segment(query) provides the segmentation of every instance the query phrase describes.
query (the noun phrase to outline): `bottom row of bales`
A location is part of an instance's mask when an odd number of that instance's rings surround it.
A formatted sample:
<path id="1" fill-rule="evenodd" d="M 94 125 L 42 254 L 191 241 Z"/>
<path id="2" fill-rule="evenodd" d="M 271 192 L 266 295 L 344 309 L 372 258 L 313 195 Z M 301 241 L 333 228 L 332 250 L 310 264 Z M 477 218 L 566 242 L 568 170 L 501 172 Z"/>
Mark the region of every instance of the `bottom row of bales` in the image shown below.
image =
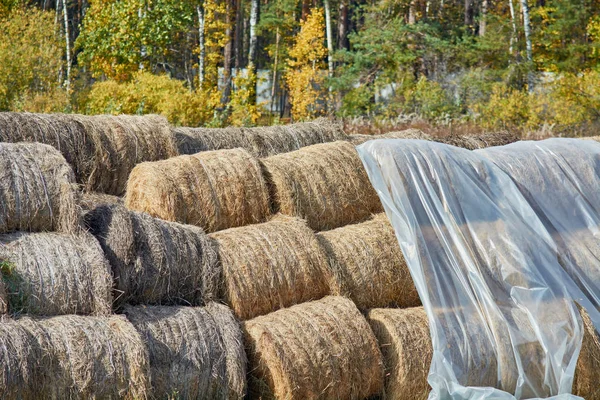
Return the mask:
<path id="1" fill-rule="evenodd" d="M 245 397 L 267 399 L 361 399 L 383 394 L 390 399 L 425 399 L 428 394 L 427 374 L 433 352 L 426 314 L 422 307 L 403 309 L 371 309 L 364 317 L 353 302 L 343 297 L 330 296 L 322 299 L 293 306 L 240 323 L 226 306 L 214 302 L 201 307 L 163 306 L 125 306 L 124 314 L 105 317 L 72 315 L 43 318 L 24 317 L 16 320 L 4 319 L 0 325 L 0 396 L 9 399 L 58 398 L 172 398 L 239 399 Z M 584 314 L 585 333 L 581 354 L 577 365 L 573 393 L 588 399 L 599 399 L 600 340 L 589 318 Z M 495 357 L 494 349 L 478 349 L 478 354 L 489 354 L 486 365 Z"/>

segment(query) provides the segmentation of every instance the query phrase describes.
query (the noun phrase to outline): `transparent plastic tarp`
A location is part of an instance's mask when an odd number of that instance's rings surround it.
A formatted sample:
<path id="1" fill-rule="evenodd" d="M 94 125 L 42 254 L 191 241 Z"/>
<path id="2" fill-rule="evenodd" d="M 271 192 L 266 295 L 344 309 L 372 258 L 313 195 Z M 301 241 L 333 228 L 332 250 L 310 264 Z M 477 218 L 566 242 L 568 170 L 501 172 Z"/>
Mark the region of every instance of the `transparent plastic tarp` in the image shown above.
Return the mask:
<path id="1" fill-rule="evenodd" d="M 564 284 L 565 271 L 560 263 L 554 238 L 509 175 L 482 154 L 438 143 L 416 140 L 374 140 L 357 147 L 374 187 L 377 191 L 394 228 L 429 319 L 434 353 L 428 380 L 432 388 L 430 399 L 513 399 L 545 398 L 568 399 L 577 397 L 570 395 L 574 372 L 582 340 L 582 322 L 576 305 L 572 300 L 572 288 Z"/>

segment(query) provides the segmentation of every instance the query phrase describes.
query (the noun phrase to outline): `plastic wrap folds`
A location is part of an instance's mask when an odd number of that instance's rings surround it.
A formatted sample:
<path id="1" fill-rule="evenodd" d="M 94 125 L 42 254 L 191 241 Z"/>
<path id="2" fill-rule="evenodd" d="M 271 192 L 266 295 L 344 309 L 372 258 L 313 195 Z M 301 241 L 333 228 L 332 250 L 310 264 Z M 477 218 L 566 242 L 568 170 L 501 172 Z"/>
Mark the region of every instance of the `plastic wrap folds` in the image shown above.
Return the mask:
<path id="1" fill-rule="evenodd" d="M 522 143 L 478 152 L 474 152 L 438 143 L 416 140 L 375 140 L 359 146 L 358 151 L 395 231 L 428 317 L 434 352 L 428 380 L 432 388 L 430 399 L 482 399 L 578 398 L 570 394 L 582 339 L 582 323 L 575 299 L 585 299 L 581 305 L 593 308 L 596 301 L 592 269 L 581 265 L 584 258 L 590 262 L 596 253 L 559 253 L 563 247 L 572 248 L 569 242 L 577 240 L 582 230 L 593 230 L 597 223 L 593 200 L 584 196 L 585 184 L 576 180 L 582 173 L 574 165 L 572 176 L 564 175 L 565 165 L 573 165 L 576 159 L 550 155 L 564 146 L 579 148 L 596 164 L 595 152 L 600 154 L 600 143 L 541 143 L 539 149 L 533 144 Z M 541 201 L 551 195 L 561 196 L 564 204 L 555 219 L 550 217 L 555 207 L 552 202 Z M 573 212 L 570 197 L 578 201 L 576 222 L 563 223 Z M 562 188 L 564 194 L 550 188 L 570 179 L 573 188 Z M 599 183 L 595 164 L 589 166 L 594 185 Z M 534 177 L 528 164 L 539 162 Z M 522 169 L 522 179 L 513 171 Z"/>

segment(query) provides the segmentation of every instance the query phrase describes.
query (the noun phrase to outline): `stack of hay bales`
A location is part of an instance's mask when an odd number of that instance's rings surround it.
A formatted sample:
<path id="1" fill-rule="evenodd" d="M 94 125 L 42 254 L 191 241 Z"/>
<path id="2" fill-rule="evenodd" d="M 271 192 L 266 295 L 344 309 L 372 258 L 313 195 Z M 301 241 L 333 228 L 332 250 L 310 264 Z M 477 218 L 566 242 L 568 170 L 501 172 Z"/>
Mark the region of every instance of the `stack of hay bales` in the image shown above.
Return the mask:
<path id="1" fill-rule="evenodd" d="M 502 131 L 500 132 L 489 132 L 480 134 L 458 135 L 451 135 L 443 137 L 436 137 L 434 140 L 438 142 L 470 150 L 474 150 L 497 146 L 501 146 L 515 142 L 521 139 L 518 134 L 506 131 Z"/>
<path id="2" fill-rule="evenodd" d="M 87 190 L 102 192 L 119 196 L 124 192 L 127 179 L 131 170 L 137 163 L 163 159 L 178 155 L 167 119 L 152 115 L 144 116 L 86 116 L 80 115 L 16 113 L 0 113 L 0 142 L 39 142 L 48 144 L 58 149 L 73 168 L 78 182 L 84 185 Z"/>
<path id="3" fill-rule="evenodd" d="M 347 224 L 360 222 L 366 219 L 373 213 L 382 211 L 381 203 L 370 182 L 360 159 L 353 145 L 347 142 L 337 142 L 306 147 L 297 151 L 266 158 L 262 160 L 266 180 L 270 183 L 272 198 L 276 209 L 284 214 L 304 218 L 313 230 L 324 230 L 336 228 Z"/>
<path id="4" fill-rule="evenodd" d="M 347 139 L 340 125 L 323 118 L 313 121 L 286 125 L 250 128 L 175 128 L 173 131 L 180 154 L 193 154 L 204 151 L 219 150 L 238 148 L 242 148 L 259 158 L 297 150 L 305 146 Z"/>
<path id="5" fill-rule="evenodd" d="M 317 301 L 301 304 L 244 322 L 244 330 L 250 366 L 249 394 L 255 398 L 300 399 L 330 398 L 349 399 L 360 399 L 381 394 L 383 382 L 383 368 L 382 357 L 375 338 L 366 320 L 350 300 L 340 297 L 330 297 Z"/>
<path id="6" fill-rule="evenodd" d="M 268 191 L 258 160 L 243 149 L 234 149 L 199 153 L 191 156 L 185 155 L 162 161 L 143 163 L 134 168 L 129 178 L 125 202 L 126 206 L 133 210 L 144 212 L 161 219 L 199 226 L 208 232 L 262 222 L 271 214 Z"/>
<path id="7" fill-rule="evenodd" d="M 358 134 L 349 136 L 350 142 L 356 146 L 364 143 L 370 140 L 381 139 L 409 139 L 430 140 L 434 140 L 431 136 L 422 131 L 418 129 L 407 129 L 402 131 L 396 131 L 378 135 L 372 135 Z"/>

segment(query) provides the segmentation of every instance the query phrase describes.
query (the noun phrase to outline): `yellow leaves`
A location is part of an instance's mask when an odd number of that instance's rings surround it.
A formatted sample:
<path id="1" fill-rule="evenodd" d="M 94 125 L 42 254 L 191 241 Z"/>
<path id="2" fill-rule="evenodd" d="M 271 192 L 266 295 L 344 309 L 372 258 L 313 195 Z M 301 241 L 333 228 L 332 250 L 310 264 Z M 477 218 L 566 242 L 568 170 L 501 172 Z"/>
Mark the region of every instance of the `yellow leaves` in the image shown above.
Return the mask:
<path id="1" fill-rule="evenodd" d="M 296 37 L 295 44 L 288 54 L 292 58 L 289 62 L 290 67 L 302 66 L 308 64 L 313 64 L 313 68 L 316 68 L 318 63 L 321 63 L 327 55 L 327 49 L 324 44 L 325 37 L 324 18 L 323 10 L 315 7 L 305 21 L 301 21 L 301 28 L 300 32 Z"/>
<path id="2" fill-rule="evenodd" d="M 257 77 L 253 67 L 250 66 L 245 77 L 240 71 L 233 80 L 234 90 L 230 102 L 231 112 L 229 118 L 229 124 L 233 126 L 255 126 L 262 114 L 261 110 L 263 105 L 254 103 L 254 96 L 256 92 L 255 88 L 257 81 Z"/>

